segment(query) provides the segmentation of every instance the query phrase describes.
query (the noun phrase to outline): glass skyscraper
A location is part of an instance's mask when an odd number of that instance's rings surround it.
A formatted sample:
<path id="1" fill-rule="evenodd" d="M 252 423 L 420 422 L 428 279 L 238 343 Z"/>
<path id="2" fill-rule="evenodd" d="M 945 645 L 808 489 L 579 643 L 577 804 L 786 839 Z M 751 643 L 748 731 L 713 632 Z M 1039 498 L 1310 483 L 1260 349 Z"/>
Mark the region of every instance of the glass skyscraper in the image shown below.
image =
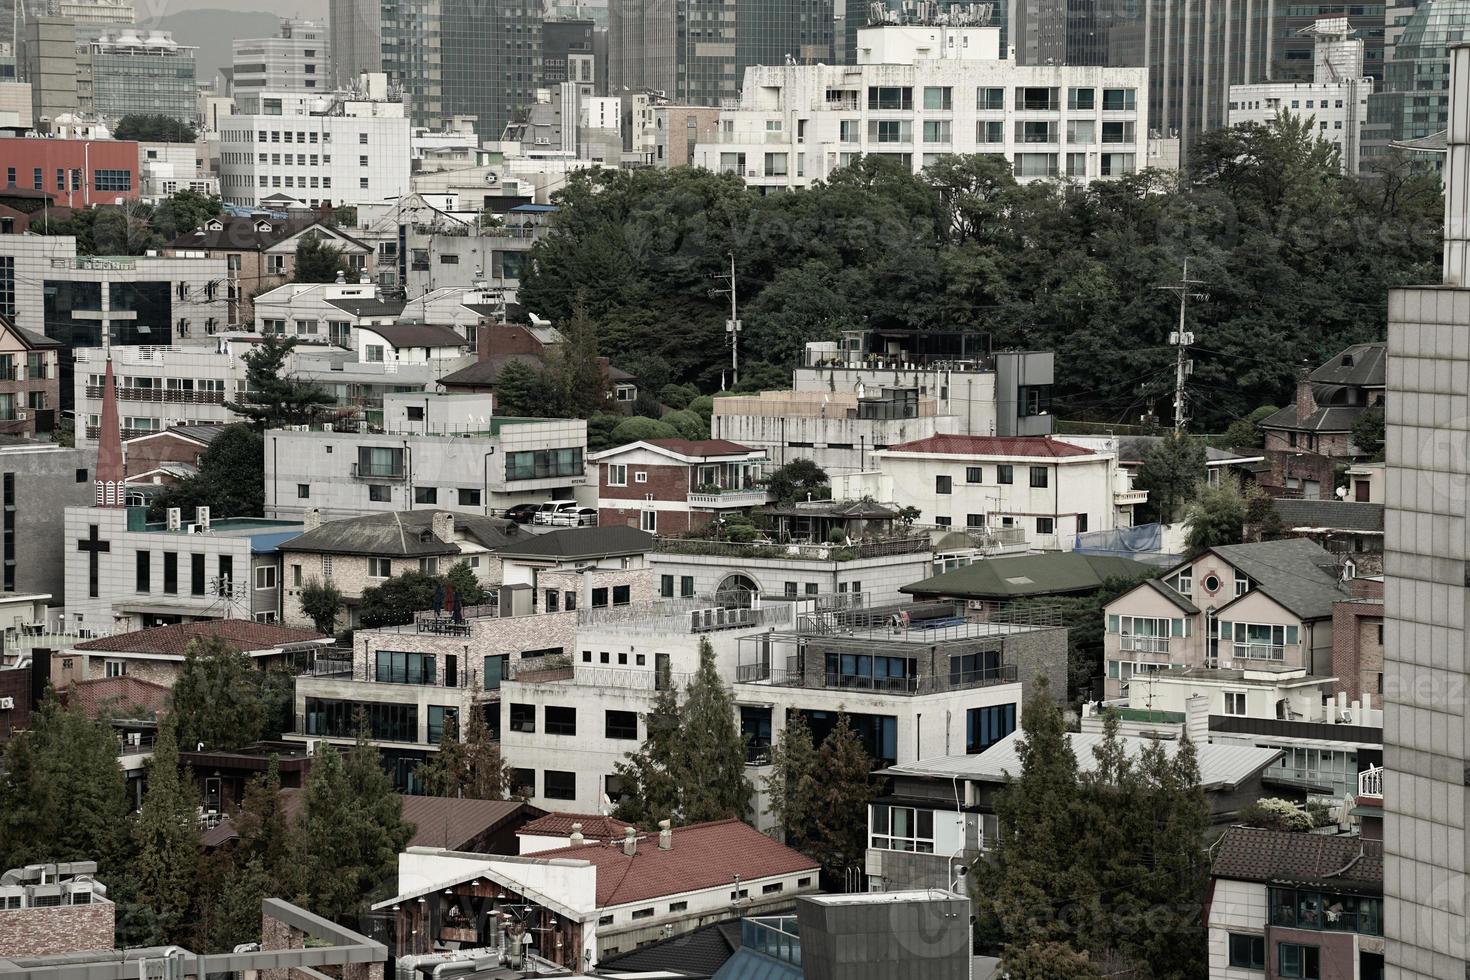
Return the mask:
<path id="1" fill-rule="evenodd" d="M 1470 38 L 1470 0 L 1431 0 L 1420 5 L 1405 25 L 1384 66 L 1384 85 L 1369 99 L 1369 125 L 1373 133 L 1373 142 L 1365 146 L 1365 155 L 1376 156 L 1387 152 L 1387 141 L 1414 140 L 1432 136 L 1446 129 L 1449 104 L 1449 48 Z"/>

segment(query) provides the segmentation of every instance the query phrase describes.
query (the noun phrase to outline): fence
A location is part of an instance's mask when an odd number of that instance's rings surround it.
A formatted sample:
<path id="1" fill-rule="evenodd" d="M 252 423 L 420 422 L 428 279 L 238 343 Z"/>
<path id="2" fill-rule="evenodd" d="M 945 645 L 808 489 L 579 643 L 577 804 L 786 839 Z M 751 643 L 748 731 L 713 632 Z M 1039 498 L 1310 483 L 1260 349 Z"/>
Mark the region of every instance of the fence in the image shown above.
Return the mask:
<path id="1" fill-rule="evenodd" d="M 843 546 L 808 544 L 780 544 L 768 542 L 738 542 L 683 538 L 656 538 L 653 551 L 660 553 L 731 558 L 839 562 L 911 554 L 927 553 L 932 549 L 928 535 L 872 541 Z"/>
<path id="2" fill-rule="evenodd" d="M 952 671 L 947 674 L 922 677 L 877 677 L 843 674 L 825 670 L 803 671 L 757 663 L 737 666 L 737 681 L 741 683 L 762 683 L 774 686 L 811 689 L 868 691 L 880 693 L 915 696 L 1013 683 L 1017 680 L 1017 668 L 1014 664 L 968 671 Z"/>

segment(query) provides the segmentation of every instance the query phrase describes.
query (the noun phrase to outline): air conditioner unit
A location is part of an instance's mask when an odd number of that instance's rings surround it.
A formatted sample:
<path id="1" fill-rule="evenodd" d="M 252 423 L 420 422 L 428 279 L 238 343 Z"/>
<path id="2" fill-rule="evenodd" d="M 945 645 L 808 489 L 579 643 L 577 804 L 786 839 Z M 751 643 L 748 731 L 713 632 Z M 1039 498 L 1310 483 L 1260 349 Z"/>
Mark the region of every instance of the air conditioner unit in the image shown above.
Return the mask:
<path id="1" fill-rule="evenodd" d="M 196 525 L 203 531 L 208 531 L 210 527 L 210 508 L 207 506 L 196 506 Z"/>
<path id="2" fill-rule="evenodd" d="M 173 507 L 166 509 L 166 528 L 170 531 L 178 531 L 181 527 L 181 508 Z"/>
<path id="3" fill-rule="evenodd" d="M 14 697 L 0 697 L 0 710 L 12 710 L 15 706 Z"/>
<path id="4" fill-rule="evenodd" d="M 194 534 L 199 533 L 198 529 L 198 525 L 194 523 L 191 523 L 186 526 L 185 530 L 187 534 Z"/>
<path id="5" fill-rule="evenodd" d="M 25 411 L 18 411 L 16 414 L 17 421 L 26 421 L 28 418 L 28 413 Z"/>

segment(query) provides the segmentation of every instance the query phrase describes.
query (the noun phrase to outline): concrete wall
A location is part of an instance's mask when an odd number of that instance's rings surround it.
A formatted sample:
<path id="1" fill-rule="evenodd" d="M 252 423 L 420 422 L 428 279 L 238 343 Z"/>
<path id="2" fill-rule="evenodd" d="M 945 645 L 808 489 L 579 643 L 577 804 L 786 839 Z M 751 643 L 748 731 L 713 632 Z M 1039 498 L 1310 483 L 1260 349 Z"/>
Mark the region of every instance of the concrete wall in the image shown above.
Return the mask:
<path id="1" fill-rule="evenodd" d="M 967 980 L 971 975 L 970 900 L 962 895 L 918 901 L 898 902 L 874 898 L 867 901 L 798 902 L 797 915 L 801 933 L 802 971 L 807 980 L 884 980 L 900 976 L 921 976 L 928 980 Z"/>
<path id="2" fill-rule="evenodd" d="M 774 597 L 787 594 L 786 582 L 795 583 L 797 595 L 834 594 L 844 590 L 868 593 L 873 604 L 907 601 L 909 597 L 897 591 L 900 587 L 930 577 L 932 555 L 925 551 L 919 553 L 842 561 L 732 557 L 712 555 L 689 555 L 660 552 L 649 555 L 655 573 L 694 578 L 694 593 L 700 595 L 717 593 L 731 575 L 742 575 L 754 582 L 763 594 Z"/>
<path id="3" fill-rule="evenodd" d="M 0 474 L 14 474 L 15 508 L 3 516 L 12 521 L 15 543 L 14 592 L 51 594 L 51 605 L 61 606 L 67 598 L 65 566 L 70 553 L 77 546 L 64 530 L 65 508 L 89 505 L 95 498 L 94 472 L 95 453 L 42 444 L 34 446 L 17 446 L 0 449 Z"/>

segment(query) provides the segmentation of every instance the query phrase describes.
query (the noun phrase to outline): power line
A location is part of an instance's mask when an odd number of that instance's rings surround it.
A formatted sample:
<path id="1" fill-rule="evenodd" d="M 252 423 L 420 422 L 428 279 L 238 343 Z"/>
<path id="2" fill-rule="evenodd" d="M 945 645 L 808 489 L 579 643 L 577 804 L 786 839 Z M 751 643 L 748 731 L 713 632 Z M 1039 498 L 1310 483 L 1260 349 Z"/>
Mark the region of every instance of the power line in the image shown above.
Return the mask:
<path id="1" fill-rule="evenodd" d="M 1194 340 L 1194 334 L 1186 330 L 1187 307 L 1190 299 L 1207 300 L 1207 294 L 1193 291 L 1193 287 L 1205 285 L 1203 281 L 1190 279 L 1188 271 L 1189 260 L 1187 256 L 1184 261 L 1183 274 L 1177 283 L 1158 286 L 1154 288 L 1178 294 L 1179 302 L 1179 317 L 1177 330 L 1170 334 L 1170 344 L 1176 347 L 1176 356 L 1174 398 L 1174 433 L 1176 437 L 1182 435 L 1187 421 L 1185 413 L 1186 400 L 1185 377 L 1192 369 L 1192 362 L 1187 359 L 1187 350 Z"/>

